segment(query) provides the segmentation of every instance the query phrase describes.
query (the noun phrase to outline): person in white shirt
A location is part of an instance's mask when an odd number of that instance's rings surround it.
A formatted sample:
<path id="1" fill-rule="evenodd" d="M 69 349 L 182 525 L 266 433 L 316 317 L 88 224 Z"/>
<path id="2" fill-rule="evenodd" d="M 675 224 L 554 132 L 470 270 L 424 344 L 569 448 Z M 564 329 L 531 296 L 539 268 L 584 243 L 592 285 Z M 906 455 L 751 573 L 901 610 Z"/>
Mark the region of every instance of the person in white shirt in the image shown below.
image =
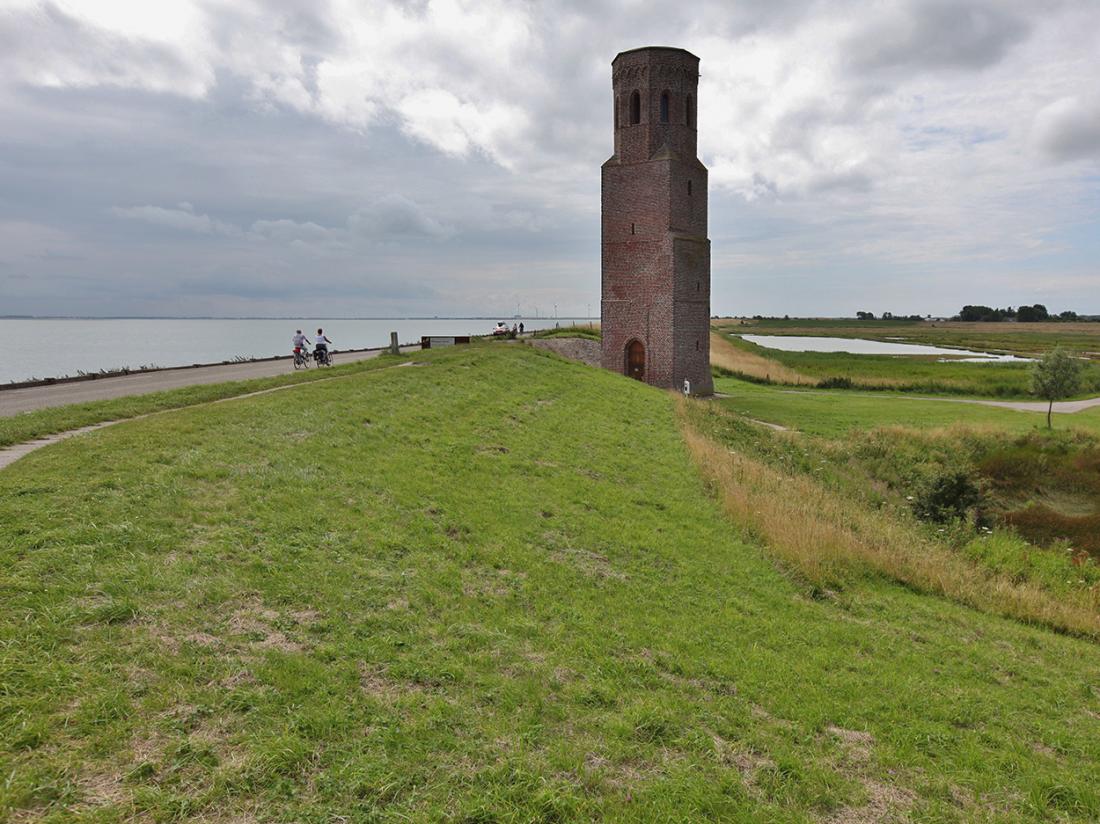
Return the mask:
<path id="1" fill-rule="evenodd" d="M 328 345 L 332 343 L 324 334 L 323 329 L 318 328 L 314 344 L 314 358 L 320 363 L 328 364 Z"/>

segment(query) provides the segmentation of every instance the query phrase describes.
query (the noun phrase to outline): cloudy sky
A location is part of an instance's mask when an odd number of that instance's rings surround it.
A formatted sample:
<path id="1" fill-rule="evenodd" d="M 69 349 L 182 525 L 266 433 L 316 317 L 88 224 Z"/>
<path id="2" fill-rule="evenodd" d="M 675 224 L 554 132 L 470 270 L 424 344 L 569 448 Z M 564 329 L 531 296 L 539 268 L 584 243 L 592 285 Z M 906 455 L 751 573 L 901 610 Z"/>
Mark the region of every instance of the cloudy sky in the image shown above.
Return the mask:
<path id="1" fill-rule="evenodd" d="M 599 166 L 612 153 L 610 61 L 619 50 L 653 44 L 685 47 L 702 58 L 698 114 L 701 158 L 710 168 L 713 310 L 725 314 L 851 314 L 858 309 L 942 314 L 969 303 L 1045 305 L 1100 313 L 1100 2 L 1085 0 L 739 0 L 649 3 L 620 0 L 158 0 L 0 0 L 0 314 L 127 315 L 484 315 L 597 309 L 599 293 Z"/>

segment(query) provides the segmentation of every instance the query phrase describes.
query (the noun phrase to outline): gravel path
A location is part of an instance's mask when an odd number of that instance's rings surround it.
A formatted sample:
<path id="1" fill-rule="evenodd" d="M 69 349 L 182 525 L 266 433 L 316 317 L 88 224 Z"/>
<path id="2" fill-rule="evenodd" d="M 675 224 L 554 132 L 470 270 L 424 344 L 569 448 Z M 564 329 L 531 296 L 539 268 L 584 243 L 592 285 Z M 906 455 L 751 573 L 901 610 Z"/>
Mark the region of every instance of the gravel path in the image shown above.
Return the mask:
<path id="1" fill-rule="evenodd" d="M 15 389 L 0 389 L 0 417 L 9 417 L 23 412 L 52 407 L 145 394 L 195 385 L 217 383 L 280 375 L 293 371 L 292 360 L 288 357 L 265 361 L 212 365 L 189 368 L 158 370 L 87 380 Z M 335 364 L 344 364 L 376 357 L 386 349 L 335 352 Z M 404 352 L 419 351 L 420 346 L 401 347 Z"/>

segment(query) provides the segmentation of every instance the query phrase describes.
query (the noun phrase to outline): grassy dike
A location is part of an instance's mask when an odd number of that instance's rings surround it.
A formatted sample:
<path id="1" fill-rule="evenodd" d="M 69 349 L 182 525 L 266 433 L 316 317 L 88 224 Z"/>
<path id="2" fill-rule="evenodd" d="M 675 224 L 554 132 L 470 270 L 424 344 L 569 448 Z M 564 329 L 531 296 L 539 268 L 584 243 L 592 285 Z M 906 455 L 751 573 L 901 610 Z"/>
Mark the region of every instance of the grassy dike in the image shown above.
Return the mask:
<path id="1" fill-rule="evenodd" d="M 288 361 L 288 373 L 279 376 L 192 386 L 159 392 L 43 409 L 0 418 L 0 448 L 57 433 L 107 421 L 123 420 L 162 411 L 213 402 L 250 393 L 387 367 L 408 359 L 407 353 L 398 356 L 380 355 L 374 358 L 324 369 L 315 368 L 292 372 Z"/>
<path id="2" fill-rule="evenodd" d="M 41 450 L 0 473 L 0 819 L 59 821 L 566 821 L 887 821 L 1093 821 L 1100 814 L 1100 645 L 976 611 L 869 575 L 824 598 L 775 563 L 753 535 L 729 520 L 694 465 L 678 425 L 673 396 L 524 347 L 502 345 L 426 353 L 423 366 L 358 373 L 281 392 L 147 418 Z"/>

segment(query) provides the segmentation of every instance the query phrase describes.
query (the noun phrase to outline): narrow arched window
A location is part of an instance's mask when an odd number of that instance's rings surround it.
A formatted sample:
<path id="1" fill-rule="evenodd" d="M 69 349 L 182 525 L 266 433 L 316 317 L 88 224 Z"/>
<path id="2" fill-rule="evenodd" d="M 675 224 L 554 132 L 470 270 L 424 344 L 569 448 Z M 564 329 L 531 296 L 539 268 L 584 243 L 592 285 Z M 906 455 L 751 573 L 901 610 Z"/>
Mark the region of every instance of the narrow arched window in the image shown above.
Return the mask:
<path id="1" fill-rule="evenodd" d="M 687 184 L 687 193 L 689 196 L 692 195 L 692 181 L 688 179 Z"/>
<path id="2" fill-rule="evenodd" d="M 614 122 L 614 128 L 617 129 L 620 127 L 620 116 L 621 98 L 616 97 L 614 103 L 614 112 L 613 116 Z"/>
<path id="3" fill-rule="evenodd" d="M 694 100 L 692 96 L 688 95 L 685 102 L 686 125 L 690 127 L 695 127 L 695 121 Z"/>
<path id="4" fill-rule="evenodd" d="M 640 93 L 636 90 L 632 93 L 630 107 L 630 125 L 638 125 L 641 121 L 641 108 Z"/>
<path id="5" fill-rule="evenodd" d="M 669 94 L 667 91 L 662 93 L 660 100 L 660 123 L 669 123 Z"/>

